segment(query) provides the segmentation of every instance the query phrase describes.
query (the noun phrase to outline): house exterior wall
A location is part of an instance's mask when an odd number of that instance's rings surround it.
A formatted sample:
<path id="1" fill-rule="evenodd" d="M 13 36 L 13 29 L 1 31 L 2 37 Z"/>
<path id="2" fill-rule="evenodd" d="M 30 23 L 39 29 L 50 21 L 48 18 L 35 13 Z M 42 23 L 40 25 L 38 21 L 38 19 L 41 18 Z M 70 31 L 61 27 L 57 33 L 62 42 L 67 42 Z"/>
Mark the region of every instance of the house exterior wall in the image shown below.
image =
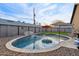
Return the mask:
<path id="1" fill-rule="evenodd" d="M 79 32 L 79 3 L 76 8 L 76 9 L 73 19 L 72 23 L 73 27 L 73 30 L 77 32 Z"/>

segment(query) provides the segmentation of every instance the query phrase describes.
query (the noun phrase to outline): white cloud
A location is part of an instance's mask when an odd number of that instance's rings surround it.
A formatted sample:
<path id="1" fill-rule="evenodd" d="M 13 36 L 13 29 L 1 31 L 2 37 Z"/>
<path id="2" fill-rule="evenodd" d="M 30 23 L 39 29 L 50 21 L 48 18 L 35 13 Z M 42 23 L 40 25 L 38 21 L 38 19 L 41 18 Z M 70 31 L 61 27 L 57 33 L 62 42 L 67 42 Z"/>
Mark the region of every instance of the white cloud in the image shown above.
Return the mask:
<path id="1" fill-rule="evenodd" d="M 40 4 L 35 4 L 35 5 L 33 5 L 30 7 L 27 4 L 25 4 L 24 3 L 23 4 L 21 3 L 21 4 L 18 4 L 18 6 L 19 6 L 23 8 L 21 10 L 24 12 L 22 14 L 20 13 L 19 14 L 13 14 L 10 16 L 10 15 L 7 15 L 4 12 L 0 11 L 0 17 L 4 18 L 11 19 L 11 20 L 20 20 L 20 21 L 26 21 L 26 22 L 29 22 L 30 21 L 32 22 L 33 21 L 32 18 L 33 18 L 33 7 L 36 7 L 36 21 L 39 22 L 44 25 L 44 24 L 50 24 L 50 23 L 53 23 L 53 21 L 55 21 L 55 20 L 61 20 L 66 22 L 69 22 L 72 14 L 73 7 L 72 10 L 68 8 L 70 8 L 70 5 L 69 4 L 62 5 L 62 7 L 59 8 L 58 10 L 60 13 L 57 14 L 52 14 L 53 15 L 45 14 L 45 12 L 49 11 L 49 10 L 52 10 L 52 12 L 55 12 L 53 11 L 54 10 L 58 8 L 58 5 L 57 4 L 50 4 L 50 3 L 47 3 L 47 4 L 42 4 L 40 3 Z M 14 9 L 15 8 L 10 6 L 12 8 Z M 19 11 L 19 10 L 16 10 L 16 11 Z M 39 9 L 37 10 L 37 9 Z M 16 6 L 15 6 L 16 7 Z M 70 10 L 70 11 L 69 10 Z M 12 16 L 13 15 L 13 16 Z"/>
<path id="2" fill-rule="evenodd" d="M 45 24 L 50 24 L 54 22 L 56 20 L 60 20 L 66 22 L 70 22 L 72 14 L 73 8 L 72 9 L 73 5 L 72 4 L 68 5 L 70 4 L 66 4 L 64 5 L 58 9 L 60 13 L 56 14 L 52 14 L 51 16 L 48 14 L 44 14 L 45 11 L 52 9 L 52 13 L 53 11 L 54 13 L 53 9 L 54 9 L 59 6 L 56 5 L 52 6 L 51 6 L 41 10 L 40 11 L 38 17 L 39 15 L 38 19 L 38 22 L 40 22 L 44 25 Z M 72 5 L 72 7 L 69 6 Z"/>
<path id="3" fill-rule="evenodd" d="M 56 3 L 55 5 L 52 5 L 47 7 L 40 10 L 39 9 L 39 13 L 38 14 L 42 16 L 46 15 L 43 13 L 46 11 L 55 9 L 57 7 Z"/>

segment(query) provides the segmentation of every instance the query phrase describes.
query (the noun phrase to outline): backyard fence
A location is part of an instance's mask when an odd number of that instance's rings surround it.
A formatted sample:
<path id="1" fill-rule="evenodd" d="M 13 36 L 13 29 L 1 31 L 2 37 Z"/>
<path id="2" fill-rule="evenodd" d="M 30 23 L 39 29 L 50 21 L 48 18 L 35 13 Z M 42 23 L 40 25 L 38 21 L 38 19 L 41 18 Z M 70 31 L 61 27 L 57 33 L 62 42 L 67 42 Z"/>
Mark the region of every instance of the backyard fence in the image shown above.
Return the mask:
<path id="1" fill-rule="evenodd" d="M 46 29 L 41 27 L 42 26 L 38 27 L 26 26 L 19 26 L 7 25 L 0 25 L 0 37 L 15 36 L 18 35 L 25 35 L 23 34 L 27 31 L 37 32 L 35 33 L 44 32 L 60 32 L 58 31 L 63 32 L 72 32 L 72 28 L 68 27 L 70 28 L 50 28 Z"/>

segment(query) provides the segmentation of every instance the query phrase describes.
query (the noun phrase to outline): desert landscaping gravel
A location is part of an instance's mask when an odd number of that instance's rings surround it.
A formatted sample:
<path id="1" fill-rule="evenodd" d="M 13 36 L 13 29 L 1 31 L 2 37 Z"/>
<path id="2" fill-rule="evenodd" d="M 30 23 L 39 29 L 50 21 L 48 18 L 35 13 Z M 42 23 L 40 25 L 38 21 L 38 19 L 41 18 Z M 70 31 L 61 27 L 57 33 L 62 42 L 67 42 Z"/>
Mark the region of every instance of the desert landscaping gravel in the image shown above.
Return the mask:
<path id="1" fill-rule="evenodd" d="M 5 47 L 5 45 L 6 43 L 14 38 L 18 37 L 17 35 L 16 37 L 12 37 L 0 38 L 0 56 L 79 56 L 79 50 L 77 49 L 70 48 L 64 47 L 60 47 L 59 49 L 52 51 L 40 53 L 25 53 L 15 52 L 10 50 Z"/>

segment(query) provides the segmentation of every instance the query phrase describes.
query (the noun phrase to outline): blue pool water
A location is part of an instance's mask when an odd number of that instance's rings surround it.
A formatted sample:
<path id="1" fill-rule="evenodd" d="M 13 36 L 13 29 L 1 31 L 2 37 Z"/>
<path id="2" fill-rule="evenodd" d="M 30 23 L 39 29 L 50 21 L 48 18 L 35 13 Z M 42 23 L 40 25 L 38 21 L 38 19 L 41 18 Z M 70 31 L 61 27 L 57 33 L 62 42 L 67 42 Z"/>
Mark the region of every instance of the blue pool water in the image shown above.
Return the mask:
<path id="1" fill-rule="evenodd" d="M 34 36 L 36 37 L 30 36 L 26 36 L 28 37 L 24 37 L 19 39 L 12 43 L 13 46 L 20 48 L 22 48 L 29 45 L 30 44 L 31 44 L 35 41 L 40 40 L 42 38 L 39 36 Z"/>

